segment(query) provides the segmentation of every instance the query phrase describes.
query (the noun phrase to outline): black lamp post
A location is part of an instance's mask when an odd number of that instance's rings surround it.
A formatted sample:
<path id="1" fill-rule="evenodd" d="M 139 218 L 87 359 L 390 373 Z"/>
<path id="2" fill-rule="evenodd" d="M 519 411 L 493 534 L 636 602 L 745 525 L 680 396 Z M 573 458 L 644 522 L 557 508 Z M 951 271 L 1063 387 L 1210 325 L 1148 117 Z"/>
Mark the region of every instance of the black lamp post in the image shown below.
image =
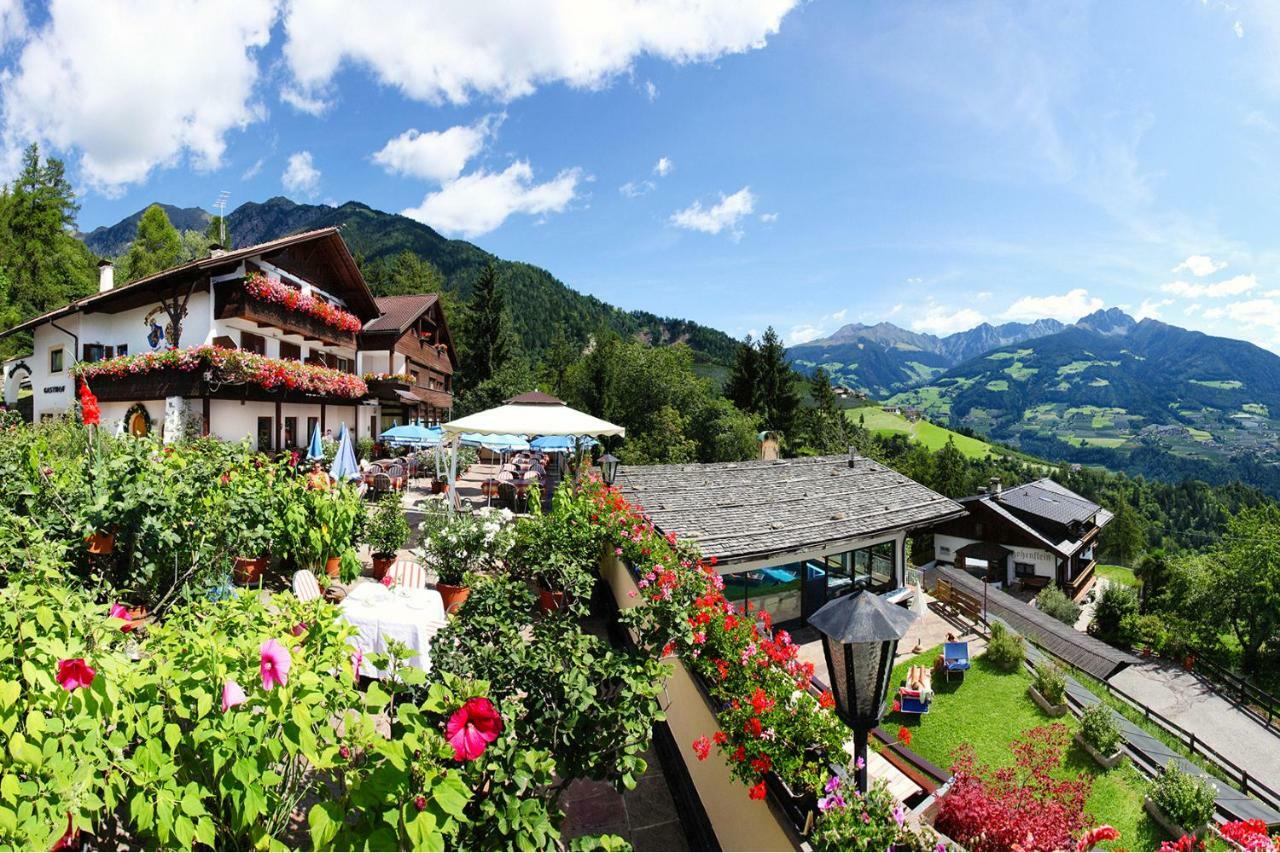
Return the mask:
<path id="1" fill-rule="evenodd" d="M 606 453 L 597 460 L 601 470 L 602 481 L 609 486 L 614 485 L 619 465 L 619 460 L 611 454 Z"/>
<path id="2" fill-rule="evenodd" d="M 828 602 L 809 619 L 809 623 L 822 633 L 824 653 L 838 716 L 853 729 L 855 737 L 855 777 L 859 792 L 867 792 L 866 760 L 869 732 L 878 725 L 883 713 L 897 646 L 916 616 L 908 610 L 888 603 L 872 592 L 860 590 Z"/>

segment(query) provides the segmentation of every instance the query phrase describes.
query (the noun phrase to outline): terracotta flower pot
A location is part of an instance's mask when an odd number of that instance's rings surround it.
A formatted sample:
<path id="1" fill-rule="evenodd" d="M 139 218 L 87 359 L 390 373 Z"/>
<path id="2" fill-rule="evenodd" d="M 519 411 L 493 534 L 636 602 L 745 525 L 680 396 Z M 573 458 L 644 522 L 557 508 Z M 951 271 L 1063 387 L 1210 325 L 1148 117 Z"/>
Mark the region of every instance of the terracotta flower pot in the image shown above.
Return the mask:
<path id="1" fill-rule="evenodd" d="M 376 580 L 380 580 L 384 577 L 396 558 L 396 554 L 380 554 L 376 553 L 372 555 L 373 576 Z"/>
<path id="2" fill-rule="evenodd" d="M 1196 657 L 1194 654 L 1189 654 L 1184 657 L 1182 664 L 1185 671 L 1190 671 L 1194 668 Z"/>
<path id="3" fill-rule="evenodd" d="M 244 585 L 250 585 L 258 583 L 265 569 L 267 561 L 265 557 L 252 558 L 248 557 L 236 557 L 233 569 L 233 575 L 235 582 Z"/>
<path id="4" fill-rule="evenodd" d="M 97 555 L 107 555 L 113 553 L 116 533 L 114 527 L 111 532 L 105 533 L 97 531 L 86 537 L 85 541 L 88 543 L 88 549 L 89 553 Z"/>
<path id="5" fill-rule="evenodd" d="M 436 591 L 440 594 L 446 614 L 451 613 L 466 601 L 470 593 L 470 588 L 466 586 L 455 586 L 437 582 Z"/>
<path id="6" fill-rule="evenodd" d="M 448 492 L 448 483 L 440 480 L 433 480 L 431 487 L 433 494 L 440 494 Z"/>
<path id="7" fill-rule="evenodd" d="M 566 602 L 566 593 L 563 591 L 551 591 L 538 587 L 539 598 L 538 607 L 540 613 L 546 614 L 558 611 L 564 609 Z"/>
<path id="8" fill-rule="evenodd" d="M 341 556 L 334 556 L 327 558 L 325 565 L 326 574 L 331 578 L 339 578 L 341 565 Z"/>

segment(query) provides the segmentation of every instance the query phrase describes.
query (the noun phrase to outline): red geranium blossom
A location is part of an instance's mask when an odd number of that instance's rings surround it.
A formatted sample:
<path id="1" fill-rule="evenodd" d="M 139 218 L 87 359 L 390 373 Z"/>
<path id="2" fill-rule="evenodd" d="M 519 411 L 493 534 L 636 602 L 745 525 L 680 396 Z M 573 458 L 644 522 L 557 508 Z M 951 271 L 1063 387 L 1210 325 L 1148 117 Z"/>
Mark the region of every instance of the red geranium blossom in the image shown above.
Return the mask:
<path id="1" fill-rule="evenodd" d="M 495 706 L 489 699 L 482 697 L 474 697 L 469 699 L 451 715 L 446 725 L 446 737 L 454 750 L 454 758 L 458 761 L 472 761 L 479 757 L 484 751 L 488 744 L 496 740 L 503 730 L 503 721 Z"/>
<path id="2" fill-rule="evenodd" d="M 96 671 L 86 663 L 83 658 L 59 660 L 56 679 L 61 686 L 69 692 L 73 692 L 78 688 L 90 686 L 96 676 Z"/>
<path id="3" fill-rule="evenodd" d="M 701 736 L 694 741 L 692 745 L 695 754 L 699 761 L 705 760 L 709 755 L 712 745 L 711 741 L 705 736 Z"/>
<path id="4" fill-rule="evenodd" d="M 904 726 L 902 726 L 898 729 L 897 736 L 899 743 L 905 746 L 910 746 L 912 735 L 911 731 Z"/>
<path id="5" fill-rule="evenodd" d="M 766 787 L 764 782 L 760 781 L 749 790 L 749 795 L 752 800 L 763 800 L 766 795 Z"/>
<path id="6" fill-rule="evenodd" d="M 744 725 L 744 732 L 750 735 L 758 737 L 762 734 L 762 725 L 760 719 L 757 717 L 750 717 Z"/>
<path id="7" fill-rule="evenodd" d="M 824 690 L 819 699 L 819 703 L 821 707 L 829 709 L 835 707 L 835 702 L 833 694 L 830 690 Z M 894 710 L 899 710 L 896 706 Z M 895 707 L 897 704 L 895 701 Z"/>

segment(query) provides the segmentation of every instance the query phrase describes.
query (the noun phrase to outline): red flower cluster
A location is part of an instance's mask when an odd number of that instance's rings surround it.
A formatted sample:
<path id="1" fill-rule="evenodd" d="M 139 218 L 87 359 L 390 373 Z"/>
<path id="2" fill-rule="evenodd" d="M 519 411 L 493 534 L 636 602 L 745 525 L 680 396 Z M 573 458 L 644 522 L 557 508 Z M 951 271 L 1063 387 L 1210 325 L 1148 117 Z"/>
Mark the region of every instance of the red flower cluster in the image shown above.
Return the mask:
<path id="1" fill-rule="evenodd" d="M 1269 834 L 1266 823 L 1261 820 L 1255 819 L 1226 822 L 1218 827 L 1220 833 L 1230 841 L 1247 851 L 1275 851 L 1280 850 L 1280 834 L 1273 836 Z"/>
<path id="2" fill-rule="evenodd" d="M 80 362 L 72 370 L 81 379 L 118 378 L 161 370 L 174 369 L 185 372 L 213 369 L 222 381 L 242 381 L 270 390 L 279 388 L 317 395 L 357 399 L 368 394 L 367 384 L 357 376 L 329 368 L 285 359 L 275 359 L 244 351 L 208 346 L 201 346 L 188 349 L 175 349 L 122 356 L 91 363 Z"/>
<path id="3" fill-rule="evenodd" d="M 710 752 L 712 744 L 711 740 L 705 736 L 701 736 L 694 741 L 692 745 L 695 754 L 699 761 L 705 760 L 708 756 Z"/>
<path id="4" fill-rule="evenodd" d="M 82 419 L 85 426 L 99 425 L 101 416 L 98 400 L 91 390 L 87 382 L 81 382 L 80 397 L 82 412 Z"/>
<path id="5" fill-rule="evenodd" d="M 1012 850 L 1074 850 L 1075 840 L 1094 822 L 1084 809 L 1092 784 L 1089 776 L 1063 777 L 1060 771 L 1070 739 L 1069 730 L 1060 723 L 1027 730 L 1012 745 L 1016 765 L 997 769 L 977 764 L 971 745 L 962 745 L 957 751 L 958 758 L 952 769 L 955 778 L 947 794 L 942 798 L 935 826 L 969 849 Z"/>
<path id="6" fill-rule="evenodd" d="M 310 315 L 332 327 L 352 334 L 360 332 L 364 323 L 355 315 L 318 298 L 304 294 L 299 290 L 277 281 L 273 281 L 256 272 L 246 276 L 244 286 L 246 293 L 258 300 L 278 305 Z"/>
<path id="7" fill-rule="evenodd" d="M 897 733 L 897 739 L 900 744 L 904 746 L 909 746 L 912 739 L 912 732 L 904 726 L 900 726 Z"/>

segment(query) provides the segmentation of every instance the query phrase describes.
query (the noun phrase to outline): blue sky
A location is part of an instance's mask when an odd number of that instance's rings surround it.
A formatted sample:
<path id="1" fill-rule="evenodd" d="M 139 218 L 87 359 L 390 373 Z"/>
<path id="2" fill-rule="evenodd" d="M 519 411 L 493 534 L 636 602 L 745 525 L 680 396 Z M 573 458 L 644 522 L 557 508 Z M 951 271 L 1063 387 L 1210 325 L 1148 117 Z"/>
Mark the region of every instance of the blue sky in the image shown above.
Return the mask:
<path id="1" fill-rule="evenodd" d="M 1068 321 L 1103 305 L 1280 349 L 1280 256 L 1275 219 L 1280 169 L 1280 5 L 1192 0 L 1110 3 L 871 3 L 777 0 L 492 4 L 237 0 L 220 4 L 60 1 L 48 7 L 0 0 L 0 127 L 8 169 L 24 143 L 35 138 L 67 160 L 82 197 L 81 228 L 111 223 L 152 201 L 209 207 L 220 190 L 229 190 L 232 206 L 281 194 L 315 203 L 359 202 L 412 216 L 501 255 L 543 265 L 571 286 L 622 306 L 699 320 L 738 335 L 773 325 L 792 343 L 832 331 L 844 322 L 887 320 L 940 335 L 976 324 L 1052 316 Z"/>

